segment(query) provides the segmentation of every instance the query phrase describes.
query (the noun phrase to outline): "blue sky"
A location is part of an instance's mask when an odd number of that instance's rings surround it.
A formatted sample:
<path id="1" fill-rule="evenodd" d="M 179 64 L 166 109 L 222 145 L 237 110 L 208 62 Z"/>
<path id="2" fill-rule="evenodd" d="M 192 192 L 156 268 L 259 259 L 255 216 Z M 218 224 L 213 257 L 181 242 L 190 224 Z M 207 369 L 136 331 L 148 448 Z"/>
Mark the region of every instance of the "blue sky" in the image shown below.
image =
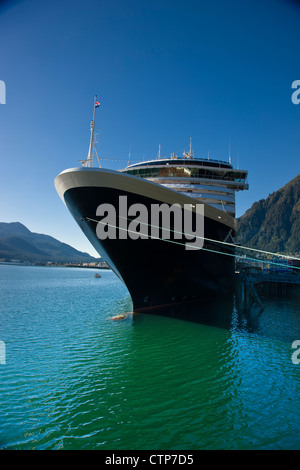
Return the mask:
<path id="1" fill-rule="evenodd" d="M 89 131 L 94 93 L 102 104 L 97 110 L 96 125 L 101 128 L 98 147 L 103 167 L 117 169 L 125 166 L 130 152 L 131 161 L 156 157 L 160 143 L 162 154 L 168 156 L 173 152 L 180 154 L 188 148 L 191 136 L 196 155 L 228 160 L 229 140 L 233 165 L 249 171 L 249 191 L 237 193 L 237 216 L 242 215 L 253 203 L 280 188 L 300 172 L 300 106 L 292 103 L 292 81 L 300 79 L 300 6 L 298 2 L 286 0 L 254 0 L 250 2 L 234 0 L 158 0 L 124 0 L 56 1 L 22 0 L 17 2 L 8 1 L 0 6 L 0 79 L 6 83 L 6 105 L 0 104 L 0 189 L 0 220 L 5 222 L 20 221 L 34 232 L 47 233 L 81 250 L 96 254 L 57 195 L 53 182 L 56 175 L 67 168 L 78 166 L 78 161 L 86 157 L 89 143 Z"/>

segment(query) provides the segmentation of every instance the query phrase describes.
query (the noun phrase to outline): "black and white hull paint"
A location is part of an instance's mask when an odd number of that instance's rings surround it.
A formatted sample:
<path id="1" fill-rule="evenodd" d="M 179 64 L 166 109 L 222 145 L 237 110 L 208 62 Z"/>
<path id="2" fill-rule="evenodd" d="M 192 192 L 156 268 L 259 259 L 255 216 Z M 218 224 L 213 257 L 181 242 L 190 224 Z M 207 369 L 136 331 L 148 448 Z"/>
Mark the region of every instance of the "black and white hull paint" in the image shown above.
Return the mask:
<path id="1" fill-rule="evenodd" d="M 184 243 L 173 240 L 142 238 L 133 239 L 129 236 L 125 239 L 99 239 L 97 235 L 97 209 L 100 204 L 110 204 L 117 208 L 120 196 L 127 196 L 128 205 L 139 203 L 150 209 L 151 204 L 188 204 L 194 207 L 200 201 L 173 190 L 137 177 L 110 170 L 93 168 L 75 168 L 64 171 L 55 178 L 55 185 L 58 193 L 79 226 L 96 250 L 127 287 L 132 298 L 134 310 L 146 310 L 178 303 L 212 298 L 231 292 L 233 284 L 234 262 L 234 246 L 215 243 L 236 236 L 236 221 L 234 217 L 204 203 L 204 243 L 201 249 L 187 250 Z"/>

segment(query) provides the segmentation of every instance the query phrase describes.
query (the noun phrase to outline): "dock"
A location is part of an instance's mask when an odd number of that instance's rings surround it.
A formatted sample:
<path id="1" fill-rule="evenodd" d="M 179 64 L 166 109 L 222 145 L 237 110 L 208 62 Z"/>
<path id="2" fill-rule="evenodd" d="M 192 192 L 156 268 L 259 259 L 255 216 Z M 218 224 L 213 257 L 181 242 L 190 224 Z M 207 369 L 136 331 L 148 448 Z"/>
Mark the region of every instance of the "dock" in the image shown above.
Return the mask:
<path id="1" fill-rule="evenodd" d="M 240 268 L 235 274 L 236 295 L 238 303 L 238 307 L 248 311 L 254 303 L 260 306 L 260 312 L 264 309 L 261 297 L 262 295 L 269 296 L 286 296 L 294 292 L 300 288 L 300 273 L 297 273 L 291 270 L 264 270 L 242 268 Z"/>

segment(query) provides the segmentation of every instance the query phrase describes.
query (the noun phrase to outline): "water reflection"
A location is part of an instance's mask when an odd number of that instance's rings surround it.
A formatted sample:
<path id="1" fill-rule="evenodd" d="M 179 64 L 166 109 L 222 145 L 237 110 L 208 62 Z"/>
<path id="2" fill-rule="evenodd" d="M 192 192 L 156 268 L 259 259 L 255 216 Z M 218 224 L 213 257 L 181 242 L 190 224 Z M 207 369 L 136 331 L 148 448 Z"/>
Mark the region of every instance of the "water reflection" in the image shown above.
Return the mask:
<path id="1" fill-rule="evenodd" d="M 234 296 L 230 295 L 219 299 L 204 299 L 201 301 L 189 301 L 171 304 L 164 306 L 160 306 L 149 309 L 145 308 L 134 312 L 134 317 L 138 322 L 139 315 L 144 314 L 159 315 L 192 322 L 199 323 L 222 328 L 229 328 L 231 323 L 231 318 L 234 307 Z"/>
<path id="2" fill-rule="evenodd" d="M 140 311 L 134 312 L 133 320 L 137 325 L 142 315 L 158 315 L 224 329 L 232 331 L 240 331 L 251 334 L 258 334 L 258 335 L 287 342 L 291 342 L 296 339 L 300 338 L 300 317 L 299 296 L 275 298 L 266 297 L 262 299 L 264 307 L 262 312 L 260 306 L 255 304 L 246 309 L 241 305 L 236 293 L 231 293 L 233 294 L 213 299 L 194 302 L 184 302 L 167 306 L 155 308 L 151 310 L 144 309 Z"/>

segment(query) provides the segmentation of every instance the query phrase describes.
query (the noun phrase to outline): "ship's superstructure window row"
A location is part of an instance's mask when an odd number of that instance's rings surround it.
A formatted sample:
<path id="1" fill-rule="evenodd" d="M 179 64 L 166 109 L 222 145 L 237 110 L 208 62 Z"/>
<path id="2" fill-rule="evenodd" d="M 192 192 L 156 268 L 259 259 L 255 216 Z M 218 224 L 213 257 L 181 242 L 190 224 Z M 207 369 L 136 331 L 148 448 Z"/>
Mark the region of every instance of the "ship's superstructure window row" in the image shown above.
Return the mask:
<path id="1" fill-rule="evenodd" d="M 228 181 L 245 182 L 247 176 L 247 172 L 225 168 L 218 168 L 218 169 L 207 167 L 197 167 L 173 166 L 160 167 L 152 167 L 148 166 L 146 167 L 128 168 L 122 171 L 125 173 L 144 178 L 163 177 L 187 177 L 194 178 L 217 179 Z"/>

